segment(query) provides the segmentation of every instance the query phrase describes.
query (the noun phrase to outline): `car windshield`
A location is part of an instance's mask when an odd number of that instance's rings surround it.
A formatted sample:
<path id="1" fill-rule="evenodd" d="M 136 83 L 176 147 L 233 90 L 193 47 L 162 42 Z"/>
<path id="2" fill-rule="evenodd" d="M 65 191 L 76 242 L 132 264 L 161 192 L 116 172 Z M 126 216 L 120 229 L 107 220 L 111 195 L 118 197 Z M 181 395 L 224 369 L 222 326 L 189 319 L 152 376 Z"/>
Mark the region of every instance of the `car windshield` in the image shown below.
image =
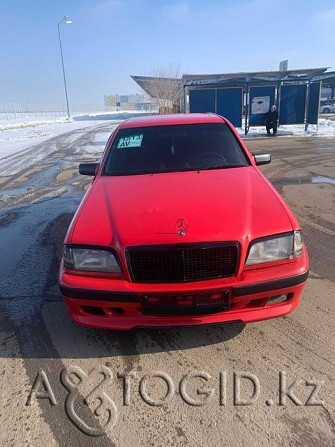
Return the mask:
<path id="1" fill-rule="evenodd" d="M 174 172 L 193 170 L 222 169 L 249 166 L 249 161 L 235 136 L 226 123 L 206 123 L 204 124 L 196 124 L 174 125 L 143 127 L 121 129 L 117 132 L 107 158 L 103 172 L 104 175 L 129 175 Z"/>

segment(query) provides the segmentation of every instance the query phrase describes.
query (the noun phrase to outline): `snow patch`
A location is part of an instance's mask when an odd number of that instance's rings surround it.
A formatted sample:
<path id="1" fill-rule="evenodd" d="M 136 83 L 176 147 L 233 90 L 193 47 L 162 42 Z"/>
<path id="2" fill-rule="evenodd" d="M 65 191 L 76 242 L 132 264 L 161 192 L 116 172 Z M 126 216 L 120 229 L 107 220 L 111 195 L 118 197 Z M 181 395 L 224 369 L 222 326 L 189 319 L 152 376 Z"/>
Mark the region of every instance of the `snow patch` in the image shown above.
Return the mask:
<path id="1" fill-rule="evenodd" d="M 284 137 L 294 136 L 295 137 L 335 137 L 335 120 L 320 118 L 318 126 L 316 125 L 308 125 L 307 131 L 305 131 L 305 125 L 282 125 L 278 127 L 277 136 Z M 257 137 L 266 136 L 265 126 L 258 127 L 251 127 L 248 133 L 247 138 L 253 137 Z M 244 134 L 244 128 L 237 128 L 238 132 L 242 137 Z"/>

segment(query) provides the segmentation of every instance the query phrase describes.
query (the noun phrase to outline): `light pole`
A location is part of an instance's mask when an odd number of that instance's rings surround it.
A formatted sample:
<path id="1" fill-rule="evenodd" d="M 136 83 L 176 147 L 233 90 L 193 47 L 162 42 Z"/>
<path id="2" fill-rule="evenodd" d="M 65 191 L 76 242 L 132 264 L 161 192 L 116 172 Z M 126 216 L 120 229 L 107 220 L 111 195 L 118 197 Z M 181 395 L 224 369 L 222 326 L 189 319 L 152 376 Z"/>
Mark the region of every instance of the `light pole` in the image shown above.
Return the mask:
<path id="1" fill-rule="evenodd" d="M 62 65 L 63 75 L 65 92 L 67 107 L 68 118 L 70 118 L 69 104 L 68 99 L 67 87 L 66 80 L 65 72 L 63 55 L 62 46 L 60 29 L 60 25 L 65 24 L 71 24 L 72 22 L 69 18 L 68 16 L 64 16 L 62 20 L 58 23 L 58 32 L 60 48 Z"/>

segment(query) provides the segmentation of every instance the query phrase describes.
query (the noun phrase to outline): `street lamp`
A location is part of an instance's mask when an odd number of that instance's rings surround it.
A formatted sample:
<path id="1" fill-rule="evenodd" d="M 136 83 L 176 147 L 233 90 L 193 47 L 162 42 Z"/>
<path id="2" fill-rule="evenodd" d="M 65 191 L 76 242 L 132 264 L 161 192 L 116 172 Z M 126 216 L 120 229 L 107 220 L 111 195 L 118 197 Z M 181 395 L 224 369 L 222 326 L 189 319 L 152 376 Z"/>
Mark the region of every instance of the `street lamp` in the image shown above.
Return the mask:
<path id="1" fill-rule="evenodd" d="M 68 16 L 64 16 L 62 20 L 58 23 L 58 32 L 60 48 L 62 65 L 63 73 L 64 85 L 66 98 L 67 108 L 68 118 L 70 118 L 69 104 L 68 99 L 67 88 L 65 72 L 63 55 L 61 39 L 60 26 L 60 25 L 65 24 L 71 24 L 72 22 L 69 18 Z"/>

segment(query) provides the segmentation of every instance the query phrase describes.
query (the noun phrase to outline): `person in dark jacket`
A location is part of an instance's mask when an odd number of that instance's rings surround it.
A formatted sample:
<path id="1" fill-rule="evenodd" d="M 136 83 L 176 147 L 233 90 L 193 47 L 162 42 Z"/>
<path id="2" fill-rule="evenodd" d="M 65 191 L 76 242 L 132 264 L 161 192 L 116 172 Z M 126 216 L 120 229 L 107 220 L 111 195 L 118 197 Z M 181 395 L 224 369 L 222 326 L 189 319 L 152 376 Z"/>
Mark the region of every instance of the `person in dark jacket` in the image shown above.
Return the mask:
<path id="1" fill-rule="evenodd" d="M 272 105 L 270 109 L 265 115 L 265 123 L 268 137 L 269 136 L 271 135 L 270 130 L 271 129 L 273 129 L 273 136 L 275 136 L 277 132 L 278 113 L 275 105 Z"/>

